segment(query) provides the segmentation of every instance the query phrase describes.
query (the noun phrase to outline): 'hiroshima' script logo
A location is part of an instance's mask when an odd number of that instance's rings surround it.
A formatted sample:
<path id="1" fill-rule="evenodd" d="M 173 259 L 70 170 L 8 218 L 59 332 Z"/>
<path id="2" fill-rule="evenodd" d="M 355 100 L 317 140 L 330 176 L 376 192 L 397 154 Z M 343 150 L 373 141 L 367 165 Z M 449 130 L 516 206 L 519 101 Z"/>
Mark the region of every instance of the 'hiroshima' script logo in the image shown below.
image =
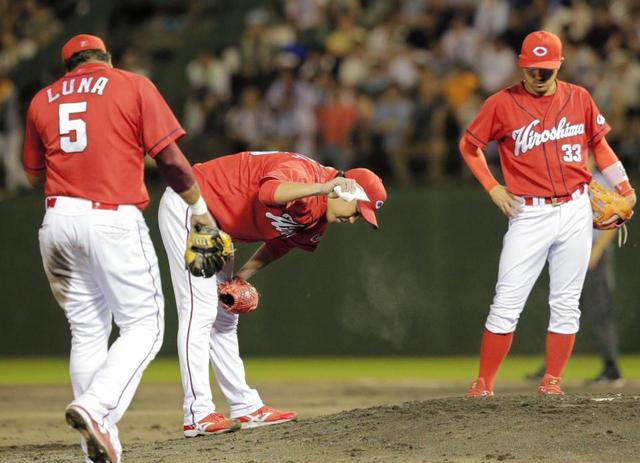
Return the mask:
<path id="1" fill-rule="evenodd" d="M 271 220 L 271 224 L 284 238 L 290 237 L 296 234 L 299 229 L 302 229 L 306 226 L 297 222 L 290 215 L 285 213 L 280 216 L 275 215 L 269 212 L 265 213 L 265 215 L 267 218 Z"/>
<path id="2" fill-rule="evenodd" d="M 534 131 L 534 127 L 540 124 L 540 120 L 536 119 L 530 122 L 528 126 L 517 129 L 512 132 L 512 137 L 515 141 L 514 154 L 516 156 L 523 154 L 535 147 L 547 142 L 580 135 L 585 133 L 584 123 L 574 124 L 570 124 L 564 116 L 559 122 L 557 126 L 550 129 L 546 129 L 541 132 Z"/>

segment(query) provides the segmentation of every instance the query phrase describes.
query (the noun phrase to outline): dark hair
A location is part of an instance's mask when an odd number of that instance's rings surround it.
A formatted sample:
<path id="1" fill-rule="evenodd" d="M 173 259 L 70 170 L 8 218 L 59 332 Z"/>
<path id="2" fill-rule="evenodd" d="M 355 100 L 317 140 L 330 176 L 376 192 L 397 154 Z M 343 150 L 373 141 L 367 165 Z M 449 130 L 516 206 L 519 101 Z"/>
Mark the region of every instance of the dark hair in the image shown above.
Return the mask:
<path id="1" fill-rule="evenodd" d="M 111 59 L 111 53 L 103 51 L 99 49 L 88 49 L 76 53 L 63 62 L 67 71 L 71 71 L 81 64 L 85 62 L 90 60 L 95 59 L 102 61 L 107 62 Z"/>

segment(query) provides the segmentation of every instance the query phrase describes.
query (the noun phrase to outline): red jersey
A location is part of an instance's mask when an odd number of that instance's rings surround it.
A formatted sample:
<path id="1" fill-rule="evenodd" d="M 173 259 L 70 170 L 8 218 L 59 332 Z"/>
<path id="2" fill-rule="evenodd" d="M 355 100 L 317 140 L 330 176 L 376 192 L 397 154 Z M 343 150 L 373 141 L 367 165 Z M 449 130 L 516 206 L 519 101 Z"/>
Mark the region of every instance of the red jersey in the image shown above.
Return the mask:
<path id="1" fill-rule="evenodd" d="M 468 141 L 482 149 L 490 140 L 497 140 L 503 175 L 509 191 L 517 195 L 545 197 L 560 196 L 571 194 L 583 184 L 590 182 L 591 174 L 587 166 L 588 148 L 597 142 L 611 130 L 586 89 L 557 80 L 557 90 L 553 95 L 538 97 L 527 92 L 522 84 L 518 84 L 497 93 L 488 98 L 464 134 Z"/>
<path id="2" fill-rule="evenodd" d="M 112 204 L 132 204 L 144 209 L 150 200 L 143 180 L 145 151 L 152 157 L 185 133 L 156 87 L 146 77 L 110 67 L 102 63 L 88 63 L 81 65 L 35 95 L 28 109 L 23 159 L 25 171 L 34 176 L 46 175 L 45 194 L 49 196 L 71 196 Z"/>
<path id="3" fill-rule="evenodd" d="M 338 172 L 300 154 L 280 152 L 245 152 L 218 158 L 193 166 L 194 173 L 208 207 L 221 229 L 228 233 L 234 240 L 248 242 L 265 241 L 272 255 L 279 256 L 296 247 L 309 251 L 315 251 L 328 225 L 326 219 L 327 195 L 305 197 L 282 205 L 274 201 L 275 190 L 283 182 L 312 183 L 324 183 L 336 177 Z"/>

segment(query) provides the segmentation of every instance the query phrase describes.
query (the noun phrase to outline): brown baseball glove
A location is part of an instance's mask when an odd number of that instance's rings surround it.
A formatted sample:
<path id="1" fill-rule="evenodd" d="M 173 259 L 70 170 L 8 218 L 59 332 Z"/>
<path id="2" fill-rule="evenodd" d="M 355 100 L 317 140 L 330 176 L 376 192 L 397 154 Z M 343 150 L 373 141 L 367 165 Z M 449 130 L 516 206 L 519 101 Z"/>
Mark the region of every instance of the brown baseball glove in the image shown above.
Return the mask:
<path id="1" fill-rule="evenodd" d="M 596 181 L 592 181 L 589 186 L 593 216 L 593 220 L 594 228 L 601 229 L 609 229 L 620 228 L 628 220 L 632 217 L 633 211 L 625 197 L 605 187 Z M 612 221 L 616 215 L 617 219 Z"/>
<path id="2" fill-rule="evenodd" d="M 242 314 L 251 312 L 257 309 L 259 298 L 259 294 L 255 287 L 242 278 L 234 277 L 231 281 L 219 283 L 218 286 L 219 298 L 224 309 L 231 313 L 238 314 Z"/>

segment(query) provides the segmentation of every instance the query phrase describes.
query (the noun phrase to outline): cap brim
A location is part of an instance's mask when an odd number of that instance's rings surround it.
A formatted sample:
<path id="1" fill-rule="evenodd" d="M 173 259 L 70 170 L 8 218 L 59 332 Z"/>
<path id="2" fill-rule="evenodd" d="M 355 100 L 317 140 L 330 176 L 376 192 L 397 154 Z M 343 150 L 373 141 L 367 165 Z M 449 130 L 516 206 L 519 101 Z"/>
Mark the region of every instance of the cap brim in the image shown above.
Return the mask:
<path id="1" fill-rule="evenodd" d="M 369 202 L 358 201 L 358 208 L 360 213 L 364 220 L 371 224 L 377 231 L 378 227 L 379 229 L 376 216 L 374 211 L 371 207 Z"/>
<path id="2" fill-rule="evenodd" d="M 562 60 L 537 61 L 530 61 L 522 59 L 519 59 L 518 63 L 519 67 L 524 68 L 530 68 L 551 69 L 553 70 L 561 68 Z"/>

